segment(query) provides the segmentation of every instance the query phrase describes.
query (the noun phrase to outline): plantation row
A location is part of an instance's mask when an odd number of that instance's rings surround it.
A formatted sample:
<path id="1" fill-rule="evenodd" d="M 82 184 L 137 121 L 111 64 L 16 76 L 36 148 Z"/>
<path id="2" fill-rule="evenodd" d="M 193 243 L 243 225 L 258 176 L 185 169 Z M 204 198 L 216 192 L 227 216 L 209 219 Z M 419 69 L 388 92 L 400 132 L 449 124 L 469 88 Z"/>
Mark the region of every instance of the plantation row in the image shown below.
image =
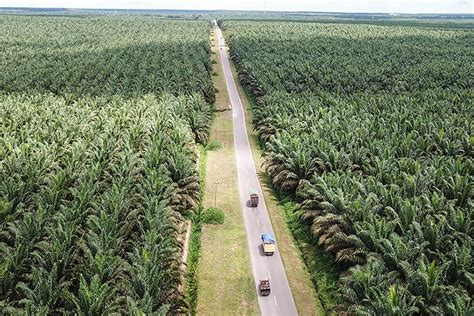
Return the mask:
<path id="1" fill-rule="evenodd" d="M 254 122 L 265 150 L 266 168 L 276 189 L 287 194 L 300 204 L 298 215 L 311 232 L 315 241 L 331 252 L 343 271 L 340 281 L 338 309 L 360 314 L 391 315 L 432 314 L 459 315 L 471 313 L 474 290 L 473 238 L 474 234 L 474 206 L 472 200 L 473 175 L 472 142 L 472 71 L 472 50 L 467 49 L 473 35 L 463 31 L 353 25 L 239 22 L 231 21 L 223 24 L 229 35 L 232 56 L 238 67 L 240 80 L 248 87 L 256 99 Z"/>
<path id="2" fill-rule="evenodd" d="M 183 280 L 181 264 L 185 217 L 192 215 L 200 195 L 199 177 L 196 168 L 196 143 L 206 143 L 212 114 L 213 89 L 208 68 L 210 59 L 208 26 L 206 22 L 177 22 L 141 17 L 66 18 L 62 17 L 1 17 L 0 84 L 0 230 L 0 314 L 55 314 L 72 313 L 94 315 L 113 313 L 173 314 L 186 312 L 188 307 L 181 285 Z"/>
<path id="3" fill-rule="evenodd" d="M 210 76 L 211 62 L 210 64 L 209 26 L 204 22 L 160 20 L 155 17 L 132 17 L 82 18 L 58 17 L 54 18 L 38 17 L 14 17 L 2 16 L 0 20 L 1 47 L 0 52 L 0 90 L 7 92 L 17 92 L 32 91 L 41 93 L 48 92 L 75 97 L 85 95 L 99 96 L 116 94 L 130 96 L 166 92 L 177 94 L 201 93 L 209 101 L 213 101 L 214 95 Z"/>
<path id="4" fill-rule="evenodd" d="M 191 128 L 192 114 L 208 107 L 200 96 L 184 98 L 147 96 L 138 100 L 126 100 L 119 98 L 109 101 L 98 99 L 82 99 L 68 105 L 62 97 L 40 95 L 31 97 L 3 97 L 0 103 L 5 135 L 2 141 L 3 156 L 0 189 L 3 195 L 1 228 L 2 282 L 1 295 L 4 307 L 25 307 L 33 313 L 74 310 L 97 314 L 137 307 L 148 313 L 158 311 L 177 311 L 184 306 L 179 294 L 181 245 L 177 240 L 184 214 L 192 210 L 199 196 L 199 179 L 195 168 L 194 137 Z"/>

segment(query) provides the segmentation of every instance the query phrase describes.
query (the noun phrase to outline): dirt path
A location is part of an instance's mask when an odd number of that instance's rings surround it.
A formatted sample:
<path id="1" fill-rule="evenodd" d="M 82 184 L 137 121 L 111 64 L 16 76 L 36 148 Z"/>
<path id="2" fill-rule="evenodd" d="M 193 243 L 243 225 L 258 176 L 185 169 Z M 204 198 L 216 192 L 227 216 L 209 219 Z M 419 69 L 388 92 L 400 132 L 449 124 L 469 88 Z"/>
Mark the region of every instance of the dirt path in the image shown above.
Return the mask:
<path id="1" fill-rule="evenodd" d="M 183 252 L 182 257 L 182 266 L 183 276 L 186 270 L 186 265 L 188 253 L 189 245 L 189 240 L 191 232 L 191 221 L 187 220 L 189 221 L 186 221 L 186 232 L 185 236 Z"/>
<path id="2" fill-rule="evenodd" d="M 182 254 L 181 271 L 181 283 L 179 286 L 179 290 L 180 292 L 184 292 L 185 280 L 187 264 L 187 259 L 189 246 L 189 242 L 191 231 L 191 222 L 192 221 L 188 220 L 182 224 L 185 226 L 186 232 L 184 238 Z"/>

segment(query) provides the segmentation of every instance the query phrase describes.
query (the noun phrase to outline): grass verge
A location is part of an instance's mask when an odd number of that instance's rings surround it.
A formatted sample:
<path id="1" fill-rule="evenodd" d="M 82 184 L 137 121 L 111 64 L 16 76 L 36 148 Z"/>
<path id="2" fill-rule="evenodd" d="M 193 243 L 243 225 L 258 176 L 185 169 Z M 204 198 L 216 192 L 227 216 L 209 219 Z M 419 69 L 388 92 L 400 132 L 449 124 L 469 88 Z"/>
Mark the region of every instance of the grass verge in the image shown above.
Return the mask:
<path id="1" fill-rule="evenodd" d="M 209 143 L 221 144 L 209 146 L 215 150 L 207 151 L 206 178 L 206 185 L 203 203 L 205 208 L 217 207 L 223 211 L 225 215 L 223 224 L 213 225 L 202 224 L 200 259 L 198 276 L 199 288 L 196 312 L 200 315 L 259 315 L 259 310 L 245 230 L 238 192 L 236 164 L 234 149 L 232 120 L 227 89 L 218 54 L 212 54 L 214 70 L 218 75 L 212 77 L 214 85 L 218 91 L 216 95 L 216 110 Z"/>
<path id="2" fill-rule="evenodd" d="M 203 210 L 203 206 L 202 201 L 206 186 L 205 181 L 205 175 L 207 156 L 207 150 L 201 145 L 199 145 L 199 164 L 198 168 L 201 190 L 201 198 L 196 210 L 191 219 L 191 232 L 188 251 L 186 275 L 186 289 L 185 293 L 187 302 L 189 307 L 189 312 L 192 316 L 196 314 L 196 310 L 198 298 L 199 284 L 198 280 L 199 264 L 201 252 L 201 245 L 202 225 L 201 214 Z"/>
<path id="3" fill-rule="evenodd" d="M 308 270 L 312 282 L 317 290 L 318 296 L 323 307 L 327 313 L 331 313 L 338 302 L 337 300 L 338 282 L 340 272 L 338 267 L 334 262 L 334 258 L 316 243 L 308 225 L 303 224 L 297 215 L 298 205 L 286 197 L 279 198 L 281 207 L 286 219 L 286 221 Z"/>

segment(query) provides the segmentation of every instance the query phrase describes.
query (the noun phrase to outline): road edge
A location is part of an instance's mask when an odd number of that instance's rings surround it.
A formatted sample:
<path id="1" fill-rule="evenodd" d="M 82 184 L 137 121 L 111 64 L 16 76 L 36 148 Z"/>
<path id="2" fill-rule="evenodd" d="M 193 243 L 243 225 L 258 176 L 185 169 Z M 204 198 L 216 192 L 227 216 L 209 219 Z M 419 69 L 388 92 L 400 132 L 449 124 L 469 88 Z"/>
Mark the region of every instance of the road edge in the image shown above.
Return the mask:
<path id="1" fill-rule="evenodd" d="M 291 231 L 287 224 L 287 219 L 279 199 L 274 193 L 272 188 L 268 186 L 262 166 L 264 159 L 262 156 L 262 151 L 252 123 L 253 115 L 251 108 L 252 102 L 238 78 L 236 67 L 232 59 L 229 59 L 230 66 L 244 110 L 247 131 L 253 158 L 261 185 L 270 218 L 280 248 L 282 239 L 292 243 L 285 246 L 285 249 L 292 248 L 291 254 L 281 250 L 280 252 L 283 264 L 298 313 L 302 315 L 325 315 L 326 313 L 319 298 L 304 260 Z M 289 273 L 289 257 L 296 258 L 299 266 L 296 270 L 300 271 L 300 276 L 304 281 L 306 290 L 301 290 L 295 283 L 296 281 L 289 276 L 294 273 Z M 308 304 L 309 292 L 314 303 Z M 307 306 L 312 304 L 313 309 Z M 276 234 L 279 229 L 281 234 Z M 283 230 L 284 236 L 281 235 Z M 225 38 L 225 31 L 223 33 Z"/>

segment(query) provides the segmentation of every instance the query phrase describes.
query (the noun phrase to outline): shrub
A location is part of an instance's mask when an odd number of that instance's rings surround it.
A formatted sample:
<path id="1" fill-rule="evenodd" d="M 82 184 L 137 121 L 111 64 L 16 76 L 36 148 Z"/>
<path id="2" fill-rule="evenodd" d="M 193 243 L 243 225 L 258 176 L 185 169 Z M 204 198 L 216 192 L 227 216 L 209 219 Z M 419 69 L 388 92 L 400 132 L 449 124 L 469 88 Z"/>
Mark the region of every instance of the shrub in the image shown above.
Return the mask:
<path id="1" fill-rule="evenodd" d="M 221 148 L 222 147 L 220 142 L 215 140 L 213 141 L 212 141 L 206 145 L 206 150 L 211 151 L 217 150 Z"/>
<path id="2" fill-rule="evenodd" d="M 224 223 L 225 216 L 224 211 L 218 208 L 212 207 L 211 207 L 207 209 L 202 213 L 202 222 L 207 224 L 211 224 L 215 225 Z"/>

